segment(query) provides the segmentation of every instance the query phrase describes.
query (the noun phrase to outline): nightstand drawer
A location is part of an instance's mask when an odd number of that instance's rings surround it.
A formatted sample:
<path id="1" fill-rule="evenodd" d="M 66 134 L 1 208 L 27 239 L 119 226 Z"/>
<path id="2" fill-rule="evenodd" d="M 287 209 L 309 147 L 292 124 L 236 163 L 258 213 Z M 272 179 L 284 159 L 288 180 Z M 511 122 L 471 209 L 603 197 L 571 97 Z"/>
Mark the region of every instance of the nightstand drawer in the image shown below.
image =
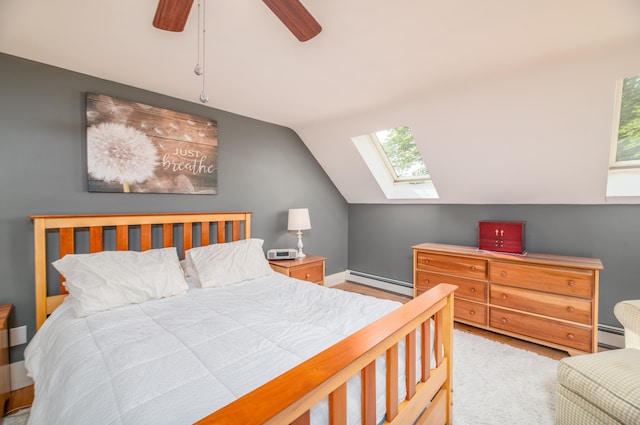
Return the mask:
<path id="1" fill-rule="evenodd" d="M 322 264 L 318 263 L 317 265 L 312 265 L 301 267 L 295 268 L 290 270 L 290 277 L 296 278 L 298 279 L 316 283 L 323 281 L 323 269 Z"/>
<path id="2" fill-rule="evenodd" d="M 272 269 L 277 272 L 290 277 L 315 283 L 322 285 L 324 285 L 325 264 L 326 258 L 318 256 L 308 255 L 304 257 L 291 260 L 270 260 L 269 263 Z"/>

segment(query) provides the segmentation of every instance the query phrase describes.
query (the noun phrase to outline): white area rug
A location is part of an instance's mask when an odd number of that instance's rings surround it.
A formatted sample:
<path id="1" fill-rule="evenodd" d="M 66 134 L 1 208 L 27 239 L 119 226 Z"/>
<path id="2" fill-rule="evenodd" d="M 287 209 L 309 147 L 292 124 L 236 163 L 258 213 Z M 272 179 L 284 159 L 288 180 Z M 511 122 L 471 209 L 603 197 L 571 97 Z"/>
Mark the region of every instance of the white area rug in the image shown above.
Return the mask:
<path id="1" fill-rule="evenodd" d="M 555 424 L 555 397 L 557 361 L 540 355 L 458 330 L 454 330 L 454 347 L 453 424 L 458 425 L 538 425 Z"/>

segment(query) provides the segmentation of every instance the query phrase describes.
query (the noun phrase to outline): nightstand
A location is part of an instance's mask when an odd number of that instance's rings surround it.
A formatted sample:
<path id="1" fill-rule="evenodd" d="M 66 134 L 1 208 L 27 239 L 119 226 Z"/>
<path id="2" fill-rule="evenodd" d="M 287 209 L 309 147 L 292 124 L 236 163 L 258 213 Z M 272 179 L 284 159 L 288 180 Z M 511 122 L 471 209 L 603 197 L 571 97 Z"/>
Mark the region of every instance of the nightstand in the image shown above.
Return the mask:
<path id="1" fill-rule="evenodd" d="M 269 263 L 272 269 L 287 276 L 307 281 L 321 285 L 324 285 L 325 267 L 326 258 L 312 255 L 306 255 L 306 257 L 298 258 L 291 260 L 270 260 Z"/>
<path id="2" fill-rule="evenodd" d="M 9 327 L 8 322 L 12 307 L 11 303 L 4 305 L 0 305 L 0 419 L 4 412 L 6 404 L 10 394 L 11 388 L 9 362 Z"/>

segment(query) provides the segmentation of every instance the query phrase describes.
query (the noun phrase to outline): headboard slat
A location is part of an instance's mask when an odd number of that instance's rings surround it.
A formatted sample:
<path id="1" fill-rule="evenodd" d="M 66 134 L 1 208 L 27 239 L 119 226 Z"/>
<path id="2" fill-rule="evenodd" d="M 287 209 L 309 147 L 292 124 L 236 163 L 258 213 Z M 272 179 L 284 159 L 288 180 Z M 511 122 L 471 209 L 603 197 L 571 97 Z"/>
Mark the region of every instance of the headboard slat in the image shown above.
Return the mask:
<path id="1" fill-rule="evenodd" d="M 210 229 L 211 223 L 209 222 L 201 222 L 201 245 L 206 245 L 210 244 Z"/>
<path id="2" fill-rule="evenodd" d="M 30 216 L 34 223 L 34 251 L 36 307 L 36 325 L 38 330 L 47 318 L 66 297 L 64 285 L 60 284 L 60 294 L 48 294 L 47 270 L 50 263 L 67 254 L 75 253 L 75 230 L 80 229 L 89 229 L 89 249 L 91 253 L 104 251 L 104 227 L 116 229 L 116 250 L 128 250 L 130 245 L 137 248 L 135 241 L 130 241 L 130 226 L 139 226 L 140 232 L 139 250 L 147 250 L 153 247 L 153 225 L 162 225 L 162 241 L 164 247 L 174 247 L 174 224 L 181 225 L 184 231 L 183 241 L 185 250 L 194 245 L 192 223 L 201 223 L 201 237 L 200 245 L 207 245 L 211 243 L 211 224 L 215 223 L 218 230 L 218 242 L 226 242 L 226 235 L 225 231 L 227 223 L 231 223 L 233 231 L 233 240 L 246 239 L 251 237 L 251 212 L 207 212 L 203 213 L 157 213 L 153 214 L 65 215 L 52 216 L 42 215 Z M 60 256 L 54 259 L 56 252 L 47 250 L 47 239 L 48 229 L 58 234 L 60 247 Z M 244 223 L 244 232 L 242 233 L 241 223 Z M 58 273 L 51 278 L 58 279 Z"/>
<path id="3" fill-rule="evenodd" d="M 226 242 L 226 227 L 225 223 L 218 223 L 217 228 L 217 241 L 218 243 L 222 243 Z"/>
<path id="4" fill-rule="evenodd" d="M 104 250 L 103 237 L 103 228 L 100 226 L 91 226 L 89 232 L 90 230 L 90 252 L 93 253 L 100 252 Z"/>
<path id="5" fill-rule="evenodd" d="M 184 223 L 183 226 L 183 249 L 186 254 L 187 250 L 192 248 L 193 244 L 192 233 L 192 223 Z"/>
<path id="6" fill-rule="evenodd" d="M 120 251 L 124 251 L 129 249 L 129 225 L 117 225 L 116 228 L 116 249 Z"/>
<path id="7" fill-rule="evenodd" d="M 170 247 L 174 245 L 173 240 L 173 224 L 169 223 L 163 225 L 163 247 Z"/>
<path id="8" fill-rule="evenodd" d="M 140 245 L 142 251 L 148 250 L 152 248 L 152 224 L 142 224 L 140 227 Z"/>

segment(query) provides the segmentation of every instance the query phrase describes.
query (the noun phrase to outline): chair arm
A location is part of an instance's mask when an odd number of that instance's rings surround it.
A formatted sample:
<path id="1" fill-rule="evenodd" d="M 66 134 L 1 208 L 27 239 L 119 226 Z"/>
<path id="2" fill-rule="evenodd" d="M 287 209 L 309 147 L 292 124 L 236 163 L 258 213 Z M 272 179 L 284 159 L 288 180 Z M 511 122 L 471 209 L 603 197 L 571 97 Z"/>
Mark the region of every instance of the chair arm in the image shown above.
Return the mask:
<path id="1" fill-rule="evenodd" d="M 625 348 L 635 348 L 640 349 L 640 300 L 625 300 L 617 303 L 614 308 L 614 314 L 624 327 L 625 331 Z"/>

